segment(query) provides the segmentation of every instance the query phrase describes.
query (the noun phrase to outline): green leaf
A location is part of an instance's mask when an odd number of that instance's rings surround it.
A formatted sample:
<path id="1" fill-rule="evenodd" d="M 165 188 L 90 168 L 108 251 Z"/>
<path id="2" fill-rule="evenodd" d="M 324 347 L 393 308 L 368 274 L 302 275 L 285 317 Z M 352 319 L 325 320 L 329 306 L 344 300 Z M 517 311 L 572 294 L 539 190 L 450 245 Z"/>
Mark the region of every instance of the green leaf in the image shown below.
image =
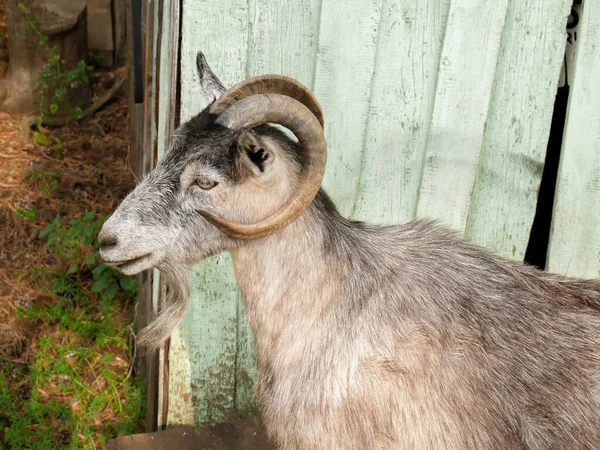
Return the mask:
<path id="1" fill-rule="evenodd" d="M 55 244 L 59 241 L 60 235 L 60 234 L 56 232 L 52 232 L 49 236 L 48 238 L 48 242 L 47 242 L 50 246 Z"/>
<path id="2" fill-rule="evenodd" d="M 98 279 L 92 284 L 91 289 L 92 292 L 97 293 L 103 292 L 109 286 L 110 282 L 109 278 L 107 276 L 106 278 L 102 278 Z"/>
<path id="3" fill-rule="evenodd" d="M 89 267 L 91 267 L 95 265 L 97 256 L 98 255 L 96 251 L 95 253 L 91 253 L 86 256 L 85 261 L 86 265 Z"/>
<path id="4" fill-rule="evenodd" d="M 93 270 L 92 271 L 92 275 L 94 275 L 94 280 L 97 280 L 101 278 L 102 274 L 103 274 L 108 270 L 108 266 L 105 264 L 101 264 Z"/>
<path id="5" fill-rule="evenodd" d="M 38 132 L 35 132 L 34 134 L 34 138 L 36 142 L 42 145 L 47 146 L 51 143 L 50 142 L 48 138 L 44 135 Z"/>
<path id="6" fill-rule="evenodd" d="M 119 289 L 119 288 L 118 284 L 114 283 L 110 283 L 107 288 L 102 294 L 102 298 L 105 299 L 111 299 L 115 296 Z"/>
<path id="7" fill-rule="evenodd" d="M 57 104 L 54 103 L 50 105 L 50 112 L 55 115 L 59 108 Z"/>
<path id="8" fill-rule="evenodd" d="M 58 228 L 60 221 L 60 215 L 57 215 L 52 222 L 48 225 L 40 232 L 39 237 L 43 237 L 50 233 L 50 232 L 54 231 Z"/>
<path id="9" fill-rule="evenodd" d="M 127 276 L 123 276 L 119 281 L 119 283 L 125 292 L 134 292 L 136 288 L 136 281 L 133 279 Z"/>
<path id="10" fill-rule="evenodd" d="M 78 269 L 78 265 L 76 263 L 72 263 L 69 267 L 67 273 L 67 274 L 71 274 L 77 272 Z"/>

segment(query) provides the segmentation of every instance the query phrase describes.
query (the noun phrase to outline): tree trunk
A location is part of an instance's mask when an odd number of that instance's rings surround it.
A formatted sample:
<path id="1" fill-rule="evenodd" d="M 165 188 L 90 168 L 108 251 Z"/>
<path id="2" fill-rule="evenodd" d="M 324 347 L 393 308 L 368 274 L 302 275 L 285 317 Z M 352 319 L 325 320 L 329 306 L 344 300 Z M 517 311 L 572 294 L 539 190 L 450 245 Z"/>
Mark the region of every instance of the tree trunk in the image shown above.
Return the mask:
<path id="1" fill-rule="evenodd" d="M 86 0 L 8 0 L 6 7 L 9 64 L 7 78 L 0 80 L 0 111 L 30 114 L 35 113 L 37 107 L 42 106 L 48 108 L 54 92 L 51 79 L 42 99 L 36 90 L 39 86 L 39 78 L 43 68 L 48 63 L 49 57 L 38 45 L 38 37 L 33 33 L 27 31 L 30 27 L 26 13 L 19 9 L 19 4 L 23 3 L 38 22 L 39 31 L 49 38 L 45 45 L 50 48 L 55 47 L 62 63 L 62 71 L 67 71 L 76 67 L 79 61 L 87 62 L 87 37 Z M 83 108 L 89 104 L 90 95 L 89 84 L 85 82 L 74 88 L 68 87 L 65 100 L 58 105 L 57 115 L 67 115 L 72 108 L 79 106 Z"/>

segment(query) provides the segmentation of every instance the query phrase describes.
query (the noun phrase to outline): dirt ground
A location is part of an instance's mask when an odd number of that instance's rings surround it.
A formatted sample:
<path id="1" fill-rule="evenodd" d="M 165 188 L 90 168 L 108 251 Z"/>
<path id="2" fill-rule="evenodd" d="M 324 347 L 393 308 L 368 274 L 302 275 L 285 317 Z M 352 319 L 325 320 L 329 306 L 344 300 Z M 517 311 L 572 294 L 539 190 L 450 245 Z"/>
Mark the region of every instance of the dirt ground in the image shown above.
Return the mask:
<path id="1" fill-rule="evenodd" d="M 54 264 L 53 254 L 38 236 L 40 231 L 58 214 L 66 218 L 74 217 L 86 210 L 95 210 L 100 214 L 108 214 L 136 183 L 128 164 L 129 148 L 129 134 L 127 104 L 124 93 L 120 92 L 101 111 L 79 124 L 72 124 L 67 127 L 41 130 L 51 139 L 60 138 L 61 148 L 51 148 L 34 143 L 25 143 L 20 139 L 21 129 L 21 117 L 0 113 L 0 262 L 0 349 L 18 354 L 27 335 L 35 330 L 25 330 L 15 322 L 13 311 L 16 307 L 39 301 L 35 280 L 18 280 L 12 275 L 31 267 L 51 268 Z M 97 72 L 91 75 L 96 96 L 107 90 L 121 74 L 122 70 L 113 72 Z M 44 189 L 45 181 L 35 174 L 57 174 L 58 182 L 56 189 Z M 35 211 L 35 219 L 30 219 L 18 216 L 15 211 Z"/>

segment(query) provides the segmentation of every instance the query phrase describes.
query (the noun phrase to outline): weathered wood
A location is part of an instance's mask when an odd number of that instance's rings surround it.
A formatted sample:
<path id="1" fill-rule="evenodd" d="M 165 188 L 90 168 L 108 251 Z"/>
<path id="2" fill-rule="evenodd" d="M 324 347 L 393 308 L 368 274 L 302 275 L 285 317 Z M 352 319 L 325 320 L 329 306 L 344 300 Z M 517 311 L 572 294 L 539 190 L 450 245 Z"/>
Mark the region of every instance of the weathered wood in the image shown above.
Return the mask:
<path id="1" fill-rule="evenodd" d="M 473 242 L 490 248 L 503 256 L 522 261 L 529 241 L 544 164 L 557 85 L 565 47 L 565 27 L 572 0 L 528 0 L 524 1 L 511 1 L 508 8 L 494 83 L 468 219 L 466 237 Z"/>
<path id="2" fill-rule="evenodd" d="M 157 45 L 158 49 L 157 68 L 158 73 L 157 134 L 157 160 L 161 160 L 171 146 L 172 136 L 179 111 L 177 103 L 177 76 L 179 64 L 178 52 L 179 48 L 179 12 L 180 5 L 179 0 L 161 0 L 158 14 L 160 18 L 160 33 Z M 157 424 L 159 428 L 166 424 L 168 419 L 168 386 L 169 378 L 168 369 L 169 348 L 159 350 L 158 363 L 158 379 Z M 160 276 L 160 272 L 154 269 L 154 302 L 153 307 L 155 311 L 163 307 L 167 287 Z"/>
<path id="3" fill-rule="evenodd" d="M 191 427 L 187 426 L 171 428 L 166 430 L 153 433 L 140 434 L 120 437 L 106 442 L 106 450 L 225 450 L 229 449 L 260 450 L 268 450 L 272 447 L 265 435 L 263 428 L 258 419 L 250 419 L 240 420 L 234 416 L 230 416 L 228 423 L 210 424 L 202 428 Z"/>
<path id="4" fill-rule="evenodd" d="M 575 55 L 574 78 L 572 82 L 560 164 L 547 264 L 550 271 L 576 276 L 590 278 L 600 278 L 600 19 L 600 2 L 586 1 L 583 5 L 580 17 L 581 23 L 579 38 Z"/>
<path id="5" fill-rule="evenodd" d="M 365 146 L 362 156 L 362 169 L 353 218 L 387 224 L 407 222 L 415 217 L 418 194 L 420 184 L 437 79 L 437 74 L 450 1 L 428 2 L 399 2 L 395 0 L 384 0 L 378 34 L 377 53 L 371 90 L 371 100 L 368 114 Z M 341 167 L 340 176 L 344 175 Z"/>
<path id="6" fill-rule="evenodd" d="M 238 294 L 229 255 L 222 255 L 209 259 L 195 266 L 192 303 L 185 317 L 173 336 L 169 357 L 170 373 L 169 388 L 168 423 L 179 424 L 191 424 L 222 420 L 226 412 L 234 407 Z M 245 78 L 248 34 L 248 6 L 246 0 L 198 2 L 194 0 L 183 0 L 181 16 L 181 122 L 185 121 L 206 107 L 197 76 L 195 64 L 197 51 L 202 50 L 221 80 L 229 86 Z"/>
<path id="7" fill-rule="evenodd" d="M 114 55 L 113 24 L 112 7 L 112 0 L 87 0 L 88 16 L 88 48 L 98 56 L 100 67 L 111 67 L 113 63 Z"/>
<path id="8" fill-rule="evenodd" d="M 127 0 L 113 0 L 113 5 L 112 9 L 113 17 L 114 39 L 114 53 L 115 65 L 119 66 L 126 62 L 128 50 L 127 47 L 127 25 L 126 20 L 127 14 L 127 10 L 129 3 Z"/>
<path id="9" fill-rule="evenodd" d="M 136 104 L 133 98 L 133 78 L 130 63 L 130 81 L 128 95 L 130 117 L 131 149 L 131 163 L 135 176 L 140 179 L 153 168 L 154 155 L 156 150 L 155 118 L 153 114 L 154 97 L 156 92 L 155 85 L 155 73 L 152 69 L 141 71 L 146 76 L 141 81 L 144 86 L 143 102 Z M 152 352 L 145 354 L 139 355 L 137 363 L 138 372 L 147 378 L 147 394 L 146 405 L 147 413 L 146 426 L 148 431 L 157 430 L 159 391 L 158 352 Z M 140 329 L 147 325 L 154 318 L 153 295 L 153 271 L 146 271 L 136 277 L 140 287 L 137 306 L 136 328 Z M 146 68 L 153 68 L 153 61 L 156 50 L 155 15 L 154 4 L 148 9 L 144 1 L 141 11 L 142 27 L 143 33 L 142 37 L 141 48 L 146 56 L 144 63 Z M 127 20 L 131 31 L 133 17 L 129 8 Z"/>
<path id="10" fill-rule="evenodd" d="M 320 17 L 321 0 L 299 0 L 292 2 L 275 2 L 267 0 L 249 0 L 249 19 L 250 27 L 249 34 L 247 64 L 247 77 L 271 73 L 293 76 L 311 89 L 314 81 Z"/>
<path id="11" fill-rule="evenodd" d="M 163 0 L 162 11 L 159 56 L 160 61 L 159 70 L 157 137 L 157 160 L 162 159 L 170 147 L 172 139 L 172 134 L 175 128 L 176 118 L 179 113 L 177 102 L 177 76 L 179 64 L 179 21 L 180 7 L 179 0 Z"/>
<path id="12" fill-rule="evenodd" d="M 371 85 L 374 69 L 378 28 L 380 17 L 380 0 L 322 0 L 319 39 L 314 86 L 314 91 L 323 108 L 325 118 L 325 132 L 328 145 L 328 164 L 323 185 L 335 201 L 342 214 L 348 216 L 352 212 L 358 188 L 371 91 Z"/>
<path id="13" fill-rule="evenodd" d="M 491 1 L 483 0 L 452 0 L 440 63 L 437 88 L 422 183 L 418 202 L 417 215 L 421 217 L 434 218 L 461 232 L 465 230 L 472 192 L 476 176 L 486 120 L 507 6 L 507 0 Z"/>

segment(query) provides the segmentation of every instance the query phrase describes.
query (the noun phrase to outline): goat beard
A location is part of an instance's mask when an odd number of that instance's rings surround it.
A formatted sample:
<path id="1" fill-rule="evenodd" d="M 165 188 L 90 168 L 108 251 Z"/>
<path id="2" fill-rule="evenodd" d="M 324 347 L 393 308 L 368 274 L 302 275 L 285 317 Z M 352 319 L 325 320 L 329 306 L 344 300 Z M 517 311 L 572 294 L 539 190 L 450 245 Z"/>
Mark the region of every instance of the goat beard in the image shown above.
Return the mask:
<path id="1" fill-rule="evenodd" d="M 158 313 L 154 320 L 141 330 L 136 337 L 136 343 L 138 347 L 142 347 L 149 351 L 155 350 L 159 348 L 165 340 L 169 338 L 173 330 L 181 320 L 189 305 L 191 288 L 191 279 L 190 268 L 186 265 L 170 265 L 161 267 L 161 276 L 166 282 L 167 292 L 163 307 L 159 309 Z"/>

